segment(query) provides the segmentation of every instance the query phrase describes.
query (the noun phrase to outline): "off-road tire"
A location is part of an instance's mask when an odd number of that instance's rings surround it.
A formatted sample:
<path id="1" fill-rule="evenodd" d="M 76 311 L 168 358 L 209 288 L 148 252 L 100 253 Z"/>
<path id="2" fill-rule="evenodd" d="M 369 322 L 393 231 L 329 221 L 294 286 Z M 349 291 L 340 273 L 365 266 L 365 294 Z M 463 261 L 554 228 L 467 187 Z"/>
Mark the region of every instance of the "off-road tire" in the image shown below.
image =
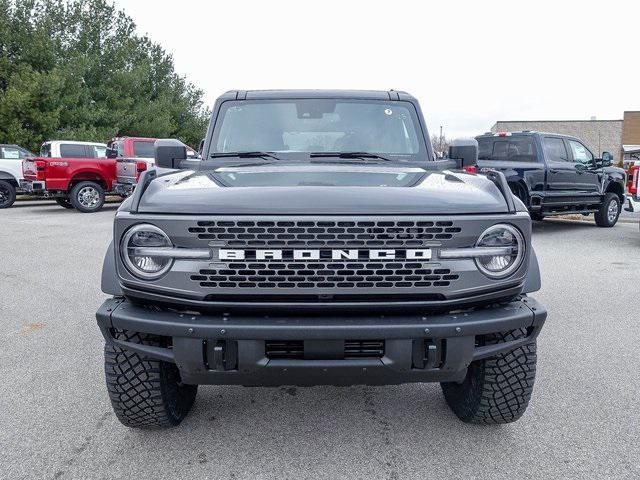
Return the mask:
<path id="1" fill-rule="evenodd" d="M 103 207 L 105 200 L 105 192 L 101 185 L 92 181 L 82 181 L 73 186 L 70 193 L 70 201 L 74 208 L 83 213 L 91 213 L 99 211 Z M 95 199 L 95 203 L 82 198 L 85 192 L 90 192 Z"/>
<path id="2" fill-rule="evenodd" d="M 107 388 L 113 409 L 120 422 L 126 426 L 134 428 L 156 429 L 176 426 L 185 418 L 194 403 L 197 391 L 197 385 L 182 385 L 178 368 L 171 363 L 145 358 L 134 352 L 107 343 L 105 347 L 105 371 Z M 131 342 L 157 346 L 163 346 L 159 338 L 151 335 L 127 332 L 116 333 L 116 338 Z"/>
<path id="3" fill-rule="evenodd" d="M 56 197 L 55 200 L 58 205 L 64 208 L 69 209 L 73 209 L 74 207 L 71 202 L 69 198 L 65 197 Z"/>
<path id="4" fill-rule="evenodd" d="M 532 394 L 536 369 L 536 344 L 535 340 L 511 351 L 486 359 L 472 362 L 462 383 L 449 382 L 441 384 L 446 402 L 459 419 L 466 423 L 487 424 L 502 424 L 516 421 L 524 414 Z M 487 335 L 479 341 L 481 345 L 486 345 L 512 341 L 526 336 L 526 329 L 517 329 L 509 332 Z"/>
<path id="5" fill-rule="evenodd" d="M 0 180 L 0 209 L 7 208 L 12 206 L 16 199 L 16 189 L 14 185 L 9 182 L 4 180 Z"/>
<path id="6" fill-rule="evenodd" d="M 600 227 L 605 227 L 609 228 L 614 226 L 617 222 L 622 208 L 622 204 L 619 197 L 614 193 L 606 193 L 602 204 L 599 209 L 594 215 L 596 225 Z M 614 217 L 612 212 L 608 211 L 613 202 L 615 202 L 617 206 L 617 212 Z"/>

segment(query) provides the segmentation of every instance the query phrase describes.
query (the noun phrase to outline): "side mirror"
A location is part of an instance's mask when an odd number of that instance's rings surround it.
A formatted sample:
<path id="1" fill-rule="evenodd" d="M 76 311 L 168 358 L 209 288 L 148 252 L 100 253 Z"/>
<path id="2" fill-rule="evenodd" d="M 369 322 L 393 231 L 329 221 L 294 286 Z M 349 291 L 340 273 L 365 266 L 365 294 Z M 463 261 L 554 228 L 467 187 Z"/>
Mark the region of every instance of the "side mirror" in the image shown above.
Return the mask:
<path id="1" fill-rule="evenodd" d="M 157 167 L 174 169 L 179 168 L 180 162 L 187 159 L 187 153 L 186 146 L 181 142 L 175 139 L 157 139 L 154 144 L 154 153 L 155 163 Z"/>
<path id="2" fill-rule="evenodd" d="M 613 163 L 613 157 L 611 153 L 606 151 L 602 153 L 602 166 L 605 167 L 611 166 Z"/>
<path id="3" fill-rule="evenodd" d="M 583 172 L 587 170 L 591 167 L 592 168 L 596 167 L 595 161 L 587 163 L 577 162 L 575 163 L 575 167 L 576 171 Z"/>
<path id="4" fill-rule="evenodd" d="M 449 158 L 456 160 L 458 168 L 463 168 L 477 165 L 478 157 L 478 142 L 474 139 L 456 139 L 450 144 L 449 151 Z"/>
<path id="5" fill-rule="evenodd" d="M 106 157 L 110 159 L 115 159 L 118 157 L 118 153 L 117 149 L 109 148 L 107 148 L 106 151 Z"/>

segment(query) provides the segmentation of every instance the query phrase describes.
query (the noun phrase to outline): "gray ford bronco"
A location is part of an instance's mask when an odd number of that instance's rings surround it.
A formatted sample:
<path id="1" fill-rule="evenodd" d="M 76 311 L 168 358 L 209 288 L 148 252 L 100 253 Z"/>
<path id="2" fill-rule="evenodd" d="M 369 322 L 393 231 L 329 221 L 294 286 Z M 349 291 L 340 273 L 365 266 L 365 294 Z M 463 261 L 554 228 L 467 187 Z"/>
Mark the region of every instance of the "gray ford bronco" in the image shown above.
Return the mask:
<path id="1" fill-rule="evenodd" d="M 103 263 L 102 290 L 111 296 L 97 311 L 97 321 L 105 340 L 106 383 L 115 414 L 129 427 L 166 427 L 179 424 L 192 408 L 199 384 L 256 386 L 375 385 L 439 381 L 448 406 L 464 422 L 491 424 L 513 422 L 522 416 L 532 395 L 536 366 L 536 339 L 546 318 L 545 308 L 527 295 L 540 287 L 538 264 L 531 243 L 531 221 L 525 205 L 512 194 L 502 173 L 470 174 L 461 169 L 477 162 L 476 140 L 457 143 L 447 160 L 435 159 L 418 101 L 404 92 L 344 91 L 232 91 L 217 99 L 199 161 L 187 159 L 184 145 L 174 140 L 158 140 L 155 145 L 156 170 L 145 171 L 132 196 L 119 207 L 114 224 L 114 238 Z"/>

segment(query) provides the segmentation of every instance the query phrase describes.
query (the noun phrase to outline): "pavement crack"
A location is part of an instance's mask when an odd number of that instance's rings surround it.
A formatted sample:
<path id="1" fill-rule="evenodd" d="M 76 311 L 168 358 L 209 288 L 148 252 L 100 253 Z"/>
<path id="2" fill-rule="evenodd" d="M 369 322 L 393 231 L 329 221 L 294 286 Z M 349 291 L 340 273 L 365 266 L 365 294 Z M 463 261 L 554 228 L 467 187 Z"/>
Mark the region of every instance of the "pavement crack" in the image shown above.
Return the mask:
<path id="1" fill-rule="evenodd" d="M 106 421 L 112 414 L 110 411 L 105 413 L 101 416 L 90 434 L 84 437 L 84 438 L 80 445 L 72 450 L 72 454 L 70 458 L 66 460 L 61 468 L 57 470 L 53 476 L 53 480 L 57 480 L 63 477 L 71 468 L 76 462 L 79 457 L 90 447 L 98 433 L 103 427 Z"/>
<path id="2" fill-rule="evenodd" d="M 373 392 L 370 387 L 364 387 L 363 390 L 365 409 L 364 410 L 370 417 L 380 428 L 380 437 L 382 440 L 385 456 L 381 463 L 384 473 L 383 478 L 390 480 L 396 480 L 400 478 L 398 467 L 400 460 L 400 454 L 391 437 L 391 423 L 376 407 L 374 400 Z"/>

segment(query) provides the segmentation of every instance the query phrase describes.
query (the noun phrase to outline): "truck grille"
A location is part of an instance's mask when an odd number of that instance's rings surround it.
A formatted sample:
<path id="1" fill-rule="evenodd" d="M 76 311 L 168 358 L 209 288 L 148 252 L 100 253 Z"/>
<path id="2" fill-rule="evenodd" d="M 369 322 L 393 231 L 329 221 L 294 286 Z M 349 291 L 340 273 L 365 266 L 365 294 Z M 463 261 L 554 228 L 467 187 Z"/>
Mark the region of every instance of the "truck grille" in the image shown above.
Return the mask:
<path id="1" fill-rule="evenodd" d="M 198 239 L 213 242 L 219 242 L 230 247 L 271 247 L 275 248 L 290 247 L 302 248 L 307 247 L 374 247 L 378 248 L 391 247 L 419 247 L 430 241 L 449 240 L 463 230 L 452 221 L 245 221 L 219 220 L 221 221 L 198 221 L 196 226 L 189 227 L 187 232 L 197 235 Z"/>
<path id="2" fill-rule="evenodd" d="M 403 263 L 395 261 L 353 261 L 328 261 L 279 263 L 281 262 L 234 262 L 218 270 L 203 269 L 190 277 L 192 281 L 198 282 L 202 288 L 244 288 L 248 289 L 261 288 L 267 289 L 280 288 L 303 289 L 333 289 L 337 288 L 352 289 L 377 288 L 448 287 L 452 281 L 458 280 L 459 276 L 448 269 L 432 269 L 424 268 L 422 263 Z"/>

